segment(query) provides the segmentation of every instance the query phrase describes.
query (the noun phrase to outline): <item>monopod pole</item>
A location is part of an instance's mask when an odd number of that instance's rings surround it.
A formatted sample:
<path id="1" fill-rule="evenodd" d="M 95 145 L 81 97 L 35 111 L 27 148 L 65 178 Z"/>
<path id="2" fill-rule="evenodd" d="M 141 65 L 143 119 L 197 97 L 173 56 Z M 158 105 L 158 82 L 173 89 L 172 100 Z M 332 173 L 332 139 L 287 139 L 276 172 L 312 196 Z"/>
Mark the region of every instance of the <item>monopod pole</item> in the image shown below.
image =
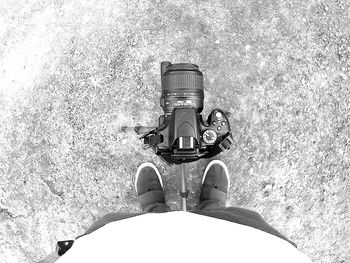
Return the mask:
<path id="1" fill-rule="evenodd" d="M 182 199 L 182 203 L 183 211 L 187 211 L 186 203 L 188 194 L 188 190 L 187 192 L 186 187 L 185 168 L 185 163 L 181 163 L 181 189 L 180 194 Z"/>

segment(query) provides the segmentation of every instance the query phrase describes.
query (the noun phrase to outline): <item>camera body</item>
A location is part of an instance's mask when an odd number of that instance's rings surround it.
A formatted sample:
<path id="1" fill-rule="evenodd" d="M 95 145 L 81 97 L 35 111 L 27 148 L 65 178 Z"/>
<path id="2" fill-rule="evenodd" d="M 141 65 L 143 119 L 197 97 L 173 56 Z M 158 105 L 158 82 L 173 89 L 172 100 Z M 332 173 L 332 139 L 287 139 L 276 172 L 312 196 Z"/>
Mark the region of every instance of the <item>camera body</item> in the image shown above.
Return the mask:
<path id="1" fill-rule="evenodd" d="M 143 135 L 144 144 L 149 145 L 167 164 L 178 164 L 195 161 L 201 158 L 210 158 L 229 148 L 233 142 L 229 121 L 224 111 L 218 108 L 213 110 L 205 121 L 200 113 L 203 109 L 204 92 L 203 91 L 203 76 L 197 65 L 186 63 L 172 64 L 166 61 L 161 63 L 161 71 L 162 93 L 160 100 L 160 104 L 164 110 L 164 115 L 160 116 L 157 128 Z"/>

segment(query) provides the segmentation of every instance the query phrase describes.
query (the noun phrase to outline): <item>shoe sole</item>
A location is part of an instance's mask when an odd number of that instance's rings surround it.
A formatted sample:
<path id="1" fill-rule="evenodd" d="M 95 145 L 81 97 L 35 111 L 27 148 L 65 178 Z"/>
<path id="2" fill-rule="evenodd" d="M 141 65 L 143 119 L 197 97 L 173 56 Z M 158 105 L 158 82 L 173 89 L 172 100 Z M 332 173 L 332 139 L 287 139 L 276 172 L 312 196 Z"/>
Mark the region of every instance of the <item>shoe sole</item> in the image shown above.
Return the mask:
<path id="1" fill-rule="evenodd" d="M 145 167 L 150 167 L 154 169 L 155 170 L 160 182 L 162 188 L 164 191 L 164 188 L 162 178 L 157 168 L 153 163 L 146 162 L 144 163 L 143 163 L 138 167 L 135 178 L 135 187 L 137 195 L 138 195 L 137 188 L 137 183 L 141 170 Z"/>
<path id="2" fill-rule="evenodd" d="M 207 166 L 204 172 L 204 174 L 202 180 L 202 187 L 204 182 L 208 171 L 212 165 L 217 164 L 221 165 L 223 167 L 228 180 L 227 193 L 228 193 L 230 185 L 230 180 L 227 166 L 222 161 L 218 160 L 212 160 Z"/>

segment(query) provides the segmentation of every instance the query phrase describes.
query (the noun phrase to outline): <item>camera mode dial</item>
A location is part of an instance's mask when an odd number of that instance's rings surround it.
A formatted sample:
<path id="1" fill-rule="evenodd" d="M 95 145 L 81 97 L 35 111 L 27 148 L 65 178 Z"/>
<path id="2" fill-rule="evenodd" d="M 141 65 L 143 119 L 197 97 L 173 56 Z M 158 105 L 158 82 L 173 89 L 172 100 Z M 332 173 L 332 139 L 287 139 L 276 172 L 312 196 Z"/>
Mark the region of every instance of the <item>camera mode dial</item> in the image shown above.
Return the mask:
<path id="1" fill-rule="evenodd" d="M 208 129 L 209 130 L 205 130 L 203 134 L 203 139 L 205 143 L 210 144 L 214 144 L 217 138 L 217 134 L 214 130 Z"/>

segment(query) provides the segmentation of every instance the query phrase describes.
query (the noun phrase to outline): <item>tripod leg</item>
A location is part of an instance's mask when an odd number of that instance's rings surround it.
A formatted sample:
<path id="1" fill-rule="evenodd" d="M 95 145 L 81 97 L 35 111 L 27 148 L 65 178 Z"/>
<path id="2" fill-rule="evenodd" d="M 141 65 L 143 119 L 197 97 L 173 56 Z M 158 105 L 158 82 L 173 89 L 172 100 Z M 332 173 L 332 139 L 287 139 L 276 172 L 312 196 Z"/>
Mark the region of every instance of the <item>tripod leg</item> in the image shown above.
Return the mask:
<path id="1" fill-rule="evenodd" d="M 187 211 L 186 203 L 188 194 L 188 190 L 187 192 L 186 187 L 185 168 L 185 163 L 181 163 L 181 188 L 180 195 L 182 199 L 182 203 L 183 211 Z"/>

